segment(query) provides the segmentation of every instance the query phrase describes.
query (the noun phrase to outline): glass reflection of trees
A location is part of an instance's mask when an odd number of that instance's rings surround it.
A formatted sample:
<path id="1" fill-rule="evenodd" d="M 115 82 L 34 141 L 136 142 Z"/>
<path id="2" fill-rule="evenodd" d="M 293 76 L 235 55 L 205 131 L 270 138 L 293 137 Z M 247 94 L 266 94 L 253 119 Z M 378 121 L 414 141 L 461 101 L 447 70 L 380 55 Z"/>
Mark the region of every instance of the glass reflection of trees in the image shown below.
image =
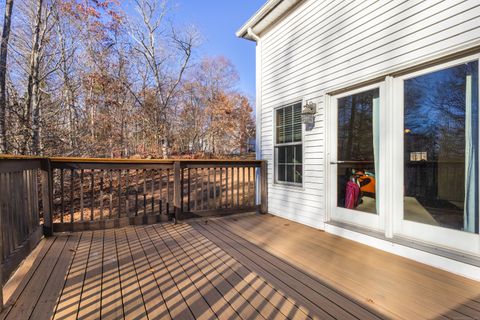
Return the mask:
<path id="1" fill-rule="evenodd" d="M 475 61 L 413 78 L 404 81 L 404 113 L 405 141 L 404 151 L 405 169 L 405 195 L 415 197 L 423 205 L 439 224 L 450 228 L 461 229 L 463 225 L 463 211 L 465 192 L 465 148 L 466 134 L 472 134 L 471 138 L 478 142 L 478 130 L 466 133 L 466 82 L 467 75 L 472 75 L 472 79 L 478 79 L 478 62 Z M 410 154 L 416 152 L 426 152 L 426 160 L 420 162 L 411 160 Z M 478 102 L 474 101 L 472 107 L 472 117 L 478 118 Z M 476 90 L 479 84 L 474 84 L 472 89 Z"/>

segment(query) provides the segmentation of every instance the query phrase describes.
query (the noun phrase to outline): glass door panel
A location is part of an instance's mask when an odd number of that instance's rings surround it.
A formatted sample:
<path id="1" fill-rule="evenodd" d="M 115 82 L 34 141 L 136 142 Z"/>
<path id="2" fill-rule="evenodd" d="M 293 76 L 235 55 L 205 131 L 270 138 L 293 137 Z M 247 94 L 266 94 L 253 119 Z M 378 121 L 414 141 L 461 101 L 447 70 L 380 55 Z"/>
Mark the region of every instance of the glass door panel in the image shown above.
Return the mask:
<path id="1" fill-rule="evenodd" d="M 378 124 L 379 88 L 339 98 L 337 104 L 338 113 L 337 122 L 337 207 L 373 214 L 377 214 L 377 193 L 376 182 L 377 178 L 376 157 L 378 150 Z"/>
<path id="2" fill-rule="evenodd" d="M 384 211 L 382 207 L 384 203 L 382 196 L 379 192 L 383 185 L 382 174 L 384 174 L 385 166 L 380 166 L 381 162 L 385 162 L 379 149 L 385 149 L 380 138 L 381 132 L 385 129 L 380 119 L 386 115 L 382 110 L 382 100 L 384 84 L 382 83 L 332 97 L 332 103 L 330 116 L 331 126 L 329 132 L 330 147 L 329 152 L 330 165 L 329 172 L 329 215 L 332 220 L 353 224 L 379 231 L 385 229 Z"/>
<path id="3" fill-rule="evenodd" d="M 478 61 L 473 61 L 404 80 L 403 86 L 404 112 L 404 183 L 403 216 L 404 220 L 477 234 L 479 230 L 479 203 L 478 199 L 479 189 L 479 122 L 478 99 Z"/>

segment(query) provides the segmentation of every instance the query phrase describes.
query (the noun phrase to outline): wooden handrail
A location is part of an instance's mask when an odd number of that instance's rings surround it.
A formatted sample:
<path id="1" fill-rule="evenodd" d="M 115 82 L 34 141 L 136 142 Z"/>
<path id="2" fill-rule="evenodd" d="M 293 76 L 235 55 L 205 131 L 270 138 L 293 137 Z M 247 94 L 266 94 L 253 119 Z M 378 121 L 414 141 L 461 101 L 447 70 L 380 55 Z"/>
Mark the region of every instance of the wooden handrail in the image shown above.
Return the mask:
<path id="1" fill-rule="evenodd" d="M 125 159 L 58 157 L 39 157 L 8 155 L 0 155 L 0 172 L 11 172 L 27 169 L 40 169 L 41 193 L 43 206 L 45 235 L 51 235 L 55 229 L 60 230 L 64 227 L 72 231 L 74 221 L 84 225 L 86 220 L 97 223 L 97 213 L 104 219 L 103 211 L 108 209 L 110 219 L 113 211 L 117 219 L 130 218 L 131 214 L 137 215 L 146 213 L 148 201 L 151 213 L 161 214 L 165 212 L 176 221 L 194 212 L 208 212 L 212 214 L 220 214 L 254 209 L 263 213 L 267 212 L 267 195 L 266 162 L 259 160 L 184 159 Z M 95 228 L 105 226 L 103 222 Z M 83 215 L 88 208 L 89 214 Z M 114 225 L 124 224 L 115 222 Z M 76 218 L 78 211 L 80 218 Z"/>

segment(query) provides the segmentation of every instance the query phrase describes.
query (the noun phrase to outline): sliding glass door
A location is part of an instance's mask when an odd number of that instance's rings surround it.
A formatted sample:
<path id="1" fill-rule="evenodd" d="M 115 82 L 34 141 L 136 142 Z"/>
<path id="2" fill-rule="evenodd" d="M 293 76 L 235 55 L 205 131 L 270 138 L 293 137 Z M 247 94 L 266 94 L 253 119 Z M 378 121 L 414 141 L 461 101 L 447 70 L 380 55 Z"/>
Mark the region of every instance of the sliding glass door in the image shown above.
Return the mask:
<path id="1" fill-rule="evenodd" d="M 439 247 L 480 254 L 480 159 L 479 56 L 462 59 L 397 77 L 387 77 L 383 83 L 362 88 L 330 97 L 328 140 L 328 212 L 330 220 L 343 222 L 384 232 L 386 237 L 401 237 L 429 243 Z"/>
<path id="2" fill-rule="evenodd" d="M 357 90 L 333 97 L 332 114 L 331 122 L 333 126 L 331 132 L 330 176 L 331 180 L 330 188 L 334 193 L 331 198 L 331 210 L 333 219 L 351 223 L 375 229 L 383 229 L 383 224 L 380 215 L 380 206 L 381 202 L 380 187 L 381 183 L 380 158 L 381 143 L 380 139 L 382 108 L 382 98 L 383 86 L 379 85 Z"/>
<path id="3" fill-rule="evenodd" d="M 393 134 L 396 154 L 394 172 L 404 172 L 396 177 L 393 208 L 396 213 L 393 229 L 395 233 L 460 250 L 478 252 L 480 246 L 479 225 L 479 106 L 478 59 L 467 59 L 412 74 L 396 79 L 394 91 L 399 103 L 395 108 L 393 117 L 404 120 L 396 123 Z"/>

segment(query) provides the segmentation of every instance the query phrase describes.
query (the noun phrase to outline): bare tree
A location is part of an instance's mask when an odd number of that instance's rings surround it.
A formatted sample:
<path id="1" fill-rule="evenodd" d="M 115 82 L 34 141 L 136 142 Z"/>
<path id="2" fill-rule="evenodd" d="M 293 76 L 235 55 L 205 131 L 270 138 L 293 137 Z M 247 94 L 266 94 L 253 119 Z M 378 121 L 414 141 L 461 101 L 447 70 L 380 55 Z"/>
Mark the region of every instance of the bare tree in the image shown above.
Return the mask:
<path id="1" fill-rule="evenodd" d="M 6 0 L 4 19 L 3 29 L 2 33 L 0 49 L 0 153 L 8 153 L 9 150 L 7 140 L 7 127 L 6 123 L 7 101 L 6 83 L 7 65 L 8 44 L 10 35 L 12 15 L 14 0 Z"/>
<path id="2" fill-rule="evenodd" d="M 165 26 L 165 18 L 168 12 L 168 1 L 144 0 L 135 0 L 137 10 L 141 23 L 130 21 L 130 33 L 136 45 L 134 47 L 147 67 L 147 72 L 154 87 L 154 103 L 149 105 L 154 109 L 147 111 L 152 117 L 156 145 L 161 148 L 161 155 L 165 158 L 169 157 L 172 140 L 171 130 L 168 117 L 172 107 L 171 103 L 177 93 L 185 72 L 192 57 L 192 51 L 197 41 L 196 31 L 188 30 L 182 33 L 176 30 L 173 25 Z M 137 99 L 144 108 L 148 108 L 141 100 Z M 175 64 L 174 68 L 170 67 Z"/>

